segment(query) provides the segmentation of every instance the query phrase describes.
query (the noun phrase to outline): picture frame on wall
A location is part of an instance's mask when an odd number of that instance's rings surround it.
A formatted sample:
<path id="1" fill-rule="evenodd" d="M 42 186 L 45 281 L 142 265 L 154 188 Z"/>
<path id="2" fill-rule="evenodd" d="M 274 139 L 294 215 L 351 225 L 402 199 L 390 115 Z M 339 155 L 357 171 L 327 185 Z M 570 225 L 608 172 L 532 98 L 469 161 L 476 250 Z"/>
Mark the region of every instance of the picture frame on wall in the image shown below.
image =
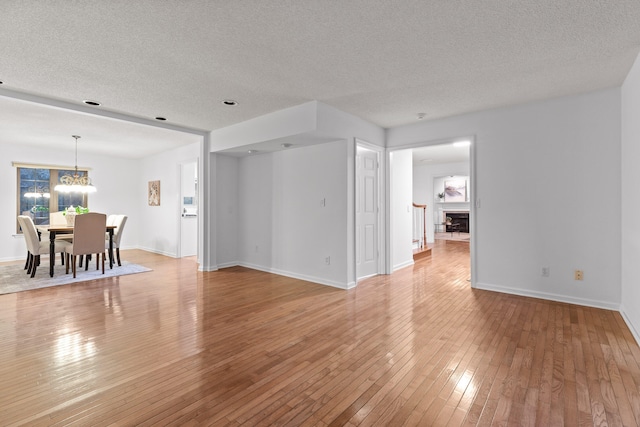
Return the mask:
<path id="1" fill-rule="evenodd" d="M 160 180 L 154 181 L 148 181 L 148 202 L 149 206 L 160 206 Z"/>
<path id="2" fill-rule="evenodd" d="M 467 202 L 467 188 L 466 180 L 462 179 L 453 179 L 451 180 L 446 180 L 444 184 L 444 201 L 449 203 L 454 202 Z"/>

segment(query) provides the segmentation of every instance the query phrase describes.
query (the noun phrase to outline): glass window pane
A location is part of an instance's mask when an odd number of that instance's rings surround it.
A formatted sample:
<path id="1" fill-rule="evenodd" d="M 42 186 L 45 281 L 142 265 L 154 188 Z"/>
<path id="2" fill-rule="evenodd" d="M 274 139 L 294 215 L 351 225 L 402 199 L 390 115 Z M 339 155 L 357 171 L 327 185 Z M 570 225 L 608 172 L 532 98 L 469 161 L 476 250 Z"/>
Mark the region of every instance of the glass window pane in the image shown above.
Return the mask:
<path id="1" fill-rule="evenodd" d="M 50 179 L 67 174 L 73 176 L 76 170 L 63 170 L 57 171 L 44 168 L 18 168 L 18 184 L 17 188 L 19 205 L 17 215 L 30 215 L 36 225 L 49 224 L 49 215 L 52 204 L 55 208 L 55 201 L 58 201 L 57 210 L 61 211 L 70 206 L 80 206 L 87 207 L 88 196 L 84 194 L 66 194 L 54 192 L 50 185 Z M 77 171 L 80 176 L 87 175 L 87 171 Z M 50 194 L 50 198 L 45 197 L 46 194 Z"/>

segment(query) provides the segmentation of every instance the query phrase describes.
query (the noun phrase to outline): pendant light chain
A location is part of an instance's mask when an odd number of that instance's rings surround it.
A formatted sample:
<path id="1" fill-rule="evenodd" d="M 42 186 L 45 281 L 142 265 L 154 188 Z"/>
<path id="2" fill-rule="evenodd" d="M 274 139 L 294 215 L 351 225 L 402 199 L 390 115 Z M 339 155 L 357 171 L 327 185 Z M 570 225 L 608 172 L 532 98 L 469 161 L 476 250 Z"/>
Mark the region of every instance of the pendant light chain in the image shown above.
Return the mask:
<path id="1" fill-rule="evenodd" d="M 75 138 L 75 176 L 78 176 L 78 163 L 77 159 L 78 147 L 78 139 L 82 137 L 78 135 L 72 135 L 73 138 Z"/>
<path id="2" fill-rule="evenodd" d="M 65 175 L 59 178 L 60 183 L 55 187 L 55 191 L 66 193 L 92 193 L 96 191 L 96 188 L 92 185 L 89 175 L 79 176 L 78 169 L 78 163 L 77 159 L 78 151 L 78 139 L 82 137 L 78 135 L 71 135 L 75 140 L 75 172 L 73 176 Z"/>

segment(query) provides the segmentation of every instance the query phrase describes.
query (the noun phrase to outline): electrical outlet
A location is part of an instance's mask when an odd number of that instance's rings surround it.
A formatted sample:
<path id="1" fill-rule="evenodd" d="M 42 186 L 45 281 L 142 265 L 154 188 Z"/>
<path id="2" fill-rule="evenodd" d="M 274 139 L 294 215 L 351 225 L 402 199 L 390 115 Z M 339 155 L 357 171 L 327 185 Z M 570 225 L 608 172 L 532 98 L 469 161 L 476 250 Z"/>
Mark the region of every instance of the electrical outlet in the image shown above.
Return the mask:
<path id="1" fill-rule="evenodd" d="M 325 263 L 326 265 L 330 265 L 330 256 L 327 256 L 325 259 Z"/>
<path id="2" fill-rule="evenodd" d="M 578 280 L 582 281 L 584 275 L 582 270 L 575 270 L 574 273 L 574 280 Z"/>
<path id="3" fill-rule="evenodd" d="M 541 273 L 543 277 L 549 277 L 550 273 L 550 271 L 549 267 L 542 267 L 542 271 Z"/>

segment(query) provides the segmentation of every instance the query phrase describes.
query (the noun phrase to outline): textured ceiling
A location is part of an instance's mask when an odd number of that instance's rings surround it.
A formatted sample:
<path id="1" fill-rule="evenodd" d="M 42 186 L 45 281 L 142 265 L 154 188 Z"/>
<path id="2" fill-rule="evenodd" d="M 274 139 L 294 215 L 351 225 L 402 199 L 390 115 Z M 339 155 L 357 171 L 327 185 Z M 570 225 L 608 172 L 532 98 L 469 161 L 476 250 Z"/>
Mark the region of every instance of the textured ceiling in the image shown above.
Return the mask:
<path id="1" fill-rule="evenodd" d="M 415 122 L 419 112 L 429 119 L 621 85 L 640 49 L 640 0 L 561 0 L 465 0 L 430 1 L 420 0 L 293 0 L 287 1 L 131 0 L 0 0 L 0 79 L 8 89 L 76 103 L 89 99 L 101 101 L 102 109 L 143 117 L 167 116 L 169 123 L 202 130 L 212 130 L 311 100 L 321 101 L 386 128 Z M 230 98 L 240 102 L 236 107 L 225 107 L 220 101 Z"/>

